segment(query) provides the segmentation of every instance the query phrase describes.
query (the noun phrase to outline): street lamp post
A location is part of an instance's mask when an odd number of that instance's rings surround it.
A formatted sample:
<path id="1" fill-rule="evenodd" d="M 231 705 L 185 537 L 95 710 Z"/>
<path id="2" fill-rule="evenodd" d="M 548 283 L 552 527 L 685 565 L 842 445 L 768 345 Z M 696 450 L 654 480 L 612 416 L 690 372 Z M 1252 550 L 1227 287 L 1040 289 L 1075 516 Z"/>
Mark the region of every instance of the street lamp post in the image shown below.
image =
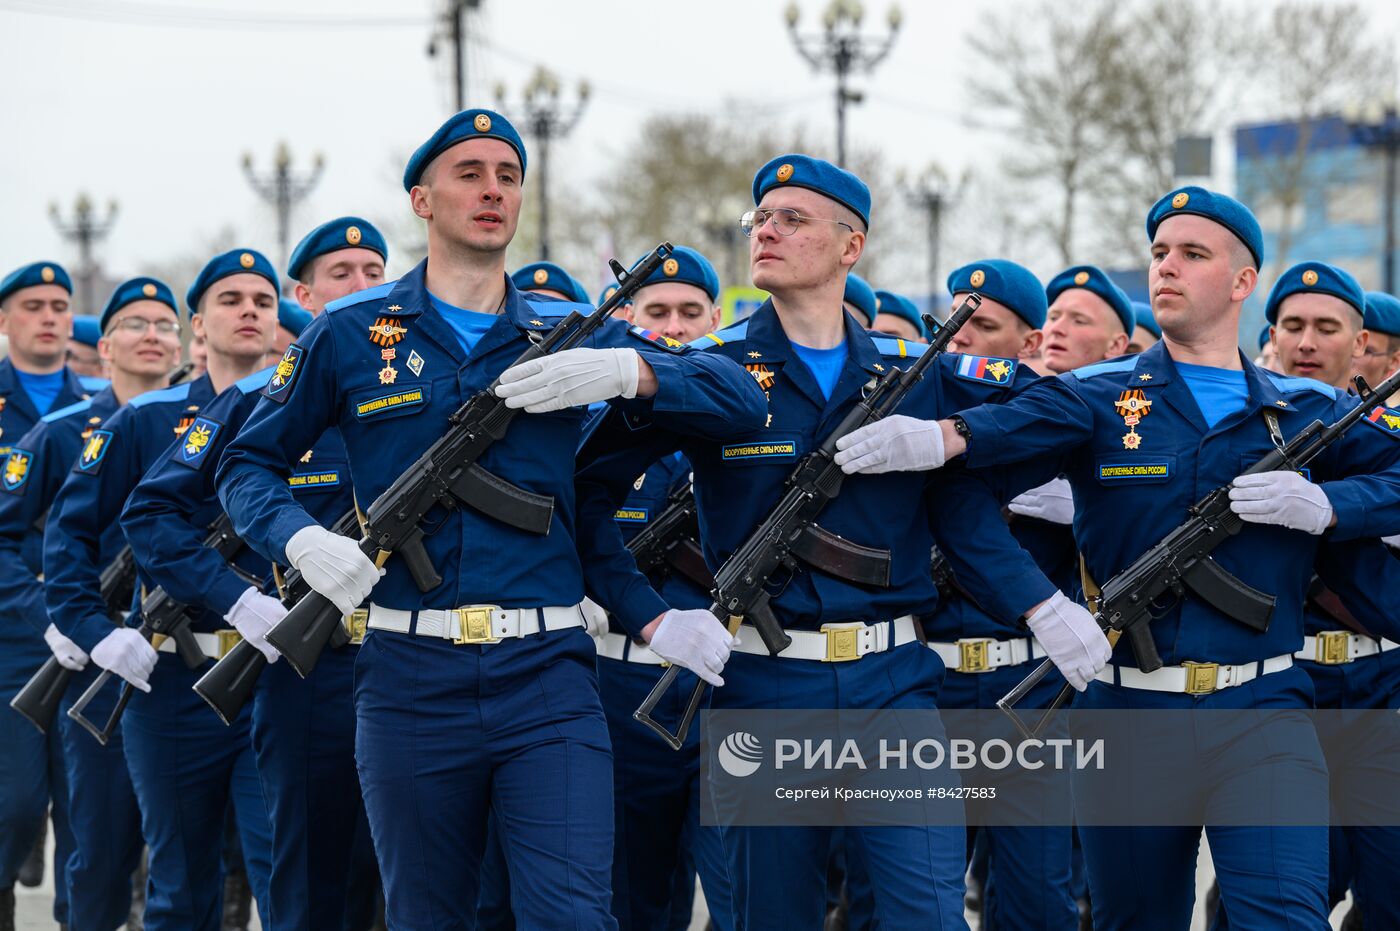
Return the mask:
<path id="1" fill-rule="evenodd" d="M 1344 117 L 1357 143 L 1364 147 L 1380 152 L 1384 158 L 1384 211 L 1383 215 L 1384 235 L 1382 270 L 1383 289 L 1388 293 L 1395 294 L 1395 248 L 1396 226 L 1397 164 L 1400 160 L 1400 117 L 1394 97 L 1360 108 L 1349 108 Z"/>
<path id="2" fill-rule="evenodd" d="M 285 269 L 289 254 L 290 219 L 293 207 L 303 200 L 317 184 L 324 168 L 324 159 L 320 153 L 315 154 L 310 172 L 296 173 L 292 171 L 290 150 L 285 142 L 280 142 L 275 152 L 272 172 L 262 175 L 254 171 L 252 153 L 244 153 L 242 160 L 242 167 L 246 178 L 257 194 L 274 207 L 277 217 L 278 239 L 280 254 L 279 268 Z"/>
<path id="3" fill-rule="evenodd" d="M 62 219 L 57 203 L 50 204 L 50 217 L 58 231 L 65 239 L 76 244 L 78 248 L 80 263 L 78 270 L 79 305 L 83 313 L 91 314 L 96 311 L 95 298 L 98 269 L 94 256 L 94 246 L 107 236 L 113 225 L 119 208 L 115 200 L 109 202 L 106 217 L 100 220 L 97 216 L 93 204 L 86 194 L 80 193 L 75 202 L 72 221 L 65 223 Z"/>
<path id="4" fill-rule="evenodd" d="M 900 178 L 900 184 L 910 204 L 925 211 L 927 222 L 928 254 L 928 280 L 929 308 L 933 308 L 933 300 L 939 289 L 938 271 L 941 240 L 941 221 L 943 212 L 952 200 L 947 176 L 938 165 L 931 165 L 913 182 L 906 183 Z"/>
<path id="5" fill-rule="evenodd" d="M 439 50 L 439 41 L 445 40 L 451 43 L 453 60 L 454 90 L 453 95 L 456 113 L 466 109 L 467 85 L 466 61 L 467 13 L 479 9 L 481 0 L 446 0 L 439 27 L 446 33 L 435 32 L 430 38 L 426 51 L 429 57 L 436 57 Z"/>
<path id="6" fill-rule="evenodd" d="M 587 104 L 590 94 L 590 87 L 586 81 L 579 83 L 576 101 L 570 106 L 561 99 L 561 85 L 558 78 L 543 67 L 538 67 L 522 92 L 523 124 L 527 133 L 537 141 L 534 150 L 539 180 L 539 248 L 541 261 L 549 261 L 549 195 L 548 180 L 550 145 L 552 140 L 566 136 L 577 124 Z M 496 89 L 500 109 L 505 113 L 505 87 L 499 84 Z"/>
<path id="7" fill-rule="evenodd" d="M 802 35 L 798 29 L 800 9 L 794 0 L 787 7 L 785 15 L 790 36 L 799 54 L 817 71 L 831 70 L 836 78 L 837 163 L 844 166 L 846 161 L 845 109 L 848 103 L 860 103 L 864 93 L 848 89 L 848 81 L 851 75 L 858 72 L 868 73 L 890 53 L 902 21 L 902 13 L 897 5 L 891 5 L 887 17 L 889 33 L 884 37 L 863 35 L 860 31 L 864 10 L 860 0 L 831 0 L 823 14 L 821 34 Z"/>

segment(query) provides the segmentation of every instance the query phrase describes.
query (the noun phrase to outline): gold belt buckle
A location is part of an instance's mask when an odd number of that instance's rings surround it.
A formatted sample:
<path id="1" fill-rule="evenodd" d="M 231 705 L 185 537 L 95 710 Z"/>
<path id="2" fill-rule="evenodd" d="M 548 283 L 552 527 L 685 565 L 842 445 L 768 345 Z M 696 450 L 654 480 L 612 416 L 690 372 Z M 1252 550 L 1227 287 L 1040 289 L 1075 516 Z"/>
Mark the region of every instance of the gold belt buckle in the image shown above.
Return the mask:
<path id="1" fill-rule="evenodd" d="M 225 629 L 217 631 L 217 655 L 216 659 L 221 659 L 231 651 L 243 638 L 241 634 L 235 629 Z"/>
<path id="2" fill-rule="evenodd" d="M 494 643 L 500 640 L 492 634 L 492 618 L 494 613 L 499 610 L 499 606 L 491 605 L 478 605 L 452 609 L 459 621 L 459 635 L 452 641 L 458 645 Z"/>
<path id="3" fill-rule="evenodd" d="M 1217 688 L 1218 663 L 1200 663 L 1187 661 L 1182 664 L 1187 674 L 1186 680 L 1185 693 L 1191 695 L 1203 695 L 1213 693 Z"/>
<path id="4" fill-rule="evenodd" d="M 858 633 L 864 629 L 863 625 L 858 626 L 828 625 L 821 626 L 821 631 L 826 637 L 826 653 L 823 662 L 844 662 L 857 660 L 861 658 L 858 648 Z"/>
<path id="5" fill-rule="evenodd" d="M 959 649 L 959 663 L 955 671 L 962 673 L 979 673 L 991 670 L 989 645 L 993 642 L 990 638 L 981 638 L 977 639 L 963 639 L 956 642 Z"/>
<path id="6" fill-rule="evenodd" d="M 1333 665 L 1346 663 L 1350 661 L 1349 648 L 1349 631 L 1325 631 L 1316 634 L 1315 661 L 1320 664 Z"/>
<path id="7" fill-rule="evenodd" d="M 345 616 L 344 621 L 349 639 L 349 645 L 359 645 L 363 643 L 367 631 L 368 609 L 357 609 L 349 615 Z"/>

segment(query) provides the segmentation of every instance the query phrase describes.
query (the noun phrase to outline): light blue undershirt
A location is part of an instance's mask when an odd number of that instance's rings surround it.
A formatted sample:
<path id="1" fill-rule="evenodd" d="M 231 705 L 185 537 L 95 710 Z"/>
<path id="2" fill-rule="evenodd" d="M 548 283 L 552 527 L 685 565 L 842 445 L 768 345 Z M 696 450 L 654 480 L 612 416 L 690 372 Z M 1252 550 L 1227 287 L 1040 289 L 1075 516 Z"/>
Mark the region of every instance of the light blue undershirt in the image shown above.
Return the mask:
<path id="1" fill-rule="evenodd" d="M 14 369 L 20 384 L 41 417 L 48 413 L 65 383 L 65 370 L 47 374 L 33 374 Z"/>
<path id="2" fill-rule="evenodd" d="M 829 399 L 839 379 L 847 357 L 847 346 L 844 340 L 839 346 L 828 349 L 816 349 L 792 343 L 799 357 L 812 373 L 825 398 Z"/>
<path id="3" fill-rule="evenodd" d="M 1209 426 L 1213 428 L 1227 416 L 1245 407 L 1248 399 L 1248 388 L 1244 371 L 1178 363 L 1174 365 L 1184 379 Z"/>
<path id="4" fill-rule="evenodd" d="M 482 313 L 450 305 L 428 292 L 430 302 L 452 327 L 465 352 L 469 355 L 476 343 L 497 320 L 499 315 Z"/>

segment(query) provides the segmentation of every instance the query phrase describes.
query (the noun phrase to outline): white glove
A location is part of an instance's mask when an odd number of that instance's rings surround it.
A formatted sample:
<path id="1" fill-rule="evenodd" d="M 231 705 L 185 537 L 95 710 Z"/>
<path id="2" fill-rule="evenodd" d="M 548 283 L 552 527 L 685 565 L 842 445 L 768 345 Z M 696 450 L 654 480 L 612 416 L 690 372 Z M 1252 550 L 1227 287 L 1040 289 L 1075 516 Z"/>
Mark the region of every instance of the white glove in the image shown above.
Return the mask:
<path id="1" fill-rule="evenodd" d="M 705 681 L 715 686 L 722 686 L 724 681 L 720 674 L 730 654 L 731 646 L 735 640 L 724 625 L 706 609 L 668 610 L 649 641 L 652 651 L 667 661 L 690 670 Z"/>
<path id="2" fill-rule="evenodd" d="M 44 633 L 44 638 L 56 660 L 63 668 L 75 671 L 82 671 L 89 659 L 88 655 L 70 639 L 64 635 L 51 623 L 47 627 Z"/>
<path id="3" fill-rule="evenodd" d="M 286 544 L 287 563 L 298 569 L 309 586 L 334 603 L 342 615 L 349 615 L 364 601 L 383 573 L 360 549 L 356 541 L 336 534 L 318 525 L 310 525 L 295 533 Z"/>
<path id="4" fill-rule="evenodd" d="M 945 461 L 943 440 L 940 425 L 935 421 L 922 420 L 904 415 L 891 415 L 856 430 L 838 440 L 835 461 L 846 474 L 929 470 L 941 467 Z"/>
<path id="5" fill-rule="evenodd" d="M 585 630 L 596 641 L 601 641 L 602 637 L 607 633 L 609 628 L 607 611 L 590 599 L 585 597 L 581 604 L 581 609 L 585 623 Z"/>
<path id="6" fill-rule="evenodd" d="M 1319 536 L 1328 526 L 1333 516 L 1334 511 L 1324 491 L 1295 471 L 1282 470 L 1241 476 L 1233 481 L 1229 494 L 1232 510 L 1246 522 L 1277 525 Z"/>
<path id="7" fill-rule="evenodd" d="M 266 634 L 288 613 L 279 600 L 263 594 L 250 585 L 223 618 L 241 633 L 243 639 L 259 650 L 270 663 L 276 662 L 280 655 L 273 646 L 266 641 Z"/>
<path id="8" fill-rule="evenodd" d="M 96 644 L 91 653 L 91 660 L 101 668 L 119 676 L 144 692 L 151 692 L 148 680 L 159 658 L 158 653 L 135 628 L 116 628 Z"/>
<path id="9" fill-rule="evenodd" d="M 1016 497 L 1007 505 L 1011 512 L 1022 515 L 1041 519 L 1055 524 L 1070 525 L 1073 521 L 1075 509 L 1071 488 L 1067 479 L 1057 478 L 1038 487 L 1031 489 Z"/>
<path id="10" fill-rule="evenodd" d="M 631 398 L 636 396 L 640 376 L 639 355 L 635 349 L 600 349 L 576 348 L 547 355 L 510 367 L 502 373 L 496 393 L 507 401 L 507 408 L 523 408 L 530 413 L 543 413 L 606 400 L 616 397 Z"/>
<path id="11" fill-rule="evenodd" d="M 1388 545 L 1395 548 L 1400 548 L 1400 533 L 1392 536 L 1382 537 L 1382 541 Z"/>
<path id="12" fill-rule="evenodd" d="M 1075 690 L 1084 691 L 1097 672 L 1105 666 L 1112 653 L 1112 648 L 1106 636 L 1087 609 L 1071 601 L 1062 592 L 1058 591 L 1027 619 L 1027 624 L 1047 654 Z"/>

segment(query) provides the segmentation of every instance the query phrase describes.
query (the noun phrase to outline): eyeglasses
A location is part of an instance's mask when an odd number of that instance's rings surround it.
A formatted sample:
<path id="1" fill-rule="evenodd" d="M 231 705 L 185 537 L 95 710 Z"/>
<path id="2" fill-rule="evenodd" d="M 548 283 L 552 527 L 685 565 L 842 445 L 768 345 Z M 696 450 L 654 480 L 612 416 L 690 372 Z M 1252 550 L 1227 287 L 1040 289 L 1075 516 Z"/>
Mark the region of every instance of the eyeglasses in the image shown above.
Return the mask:
<path id="1" fill-rule="evenodd" d="M 800 221 L 813 221 L 835 223 L 845 227 L 848 231 L 855 232 L 852 226 L 842 221 L 831 219 L 805 216 L 790 208 L 760 208 L 743 213 L 740 219 L 740 229 L 746 237 L 752 237 L 772 219 L 775 229 L 780 235 L 789 236 L 797 231 Z"/>
<path id="2" fill-rule="evenodd" d="M 149 327 L 153 326 L 159 336 L 177 335 L 180 331 L 180 325 L 176 322 L 168 320 L 150 320 L 137 316 L 130 316 L 116 322 L 110 329 L 134 335 L 143 335 Z"/>

